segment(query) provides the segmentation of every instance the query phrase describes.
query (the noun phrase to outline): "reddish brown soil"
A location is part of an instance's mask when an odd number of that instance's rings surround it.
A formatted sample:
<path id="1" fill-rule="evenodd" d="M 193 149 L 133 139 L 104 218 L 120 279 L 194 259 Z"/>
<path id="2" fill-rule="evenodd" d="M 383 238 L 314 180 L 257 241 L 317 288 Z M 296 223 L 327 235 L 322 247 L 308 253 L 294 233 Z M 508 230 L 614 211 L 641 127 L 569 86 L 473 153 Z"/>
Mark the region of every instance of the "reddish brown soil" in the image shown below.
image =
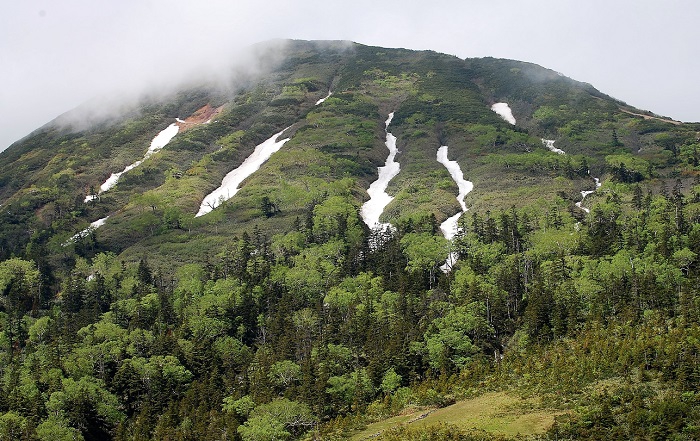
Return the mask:
<path id="1" fill-rule="evenodd" d="M 181 131 L 185 131 L 213 119 L 216 115 L 220 113 L 223 108 L 223 106 L 215 108 L 210 105 L 211 104 L 206 104 L 181 122 L 176 123 L 179 127 Z"/>

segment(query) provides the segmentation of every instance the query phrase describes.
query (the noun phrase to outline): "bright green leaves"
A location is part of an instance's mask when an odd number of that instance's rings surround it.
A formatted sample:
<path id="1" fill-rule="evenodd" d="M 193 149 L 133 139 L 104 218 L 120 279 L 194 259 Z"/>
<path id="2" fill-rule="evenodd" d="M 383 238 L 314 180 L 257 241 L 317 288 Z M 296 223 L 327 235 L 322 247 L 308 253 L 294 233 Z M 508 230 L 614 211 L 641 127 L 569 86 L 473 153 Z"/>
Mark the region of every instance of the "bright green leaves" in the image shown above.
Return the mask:
<path id="1" fill-rule="evenodd" d="M 416 349 L 423 350 L 429 364 L 433 369 L 449 371 L 455 368 L 463 368 L 472 356 L 479 352 L 479 347 L 472 342 L 494 332 L 492 328 L 485 318 L 485 306 L 481 303 L 475 302 L 465 306 L 450 307 L 445 316 L 434 319 L 425 334 L 422 345 L 417 345 Z"/>
<path id="2" fill-rule="evenodd" d="M 17 258 L 11 258 L 0 263 L 0 291 L 5 291 L 13 283 L 20 284 L 28 289 L 36 288 L 39 280 L 39 272 L 33 262 L 24 260 Z"/>
<path id="3" fill-rule="evenodd" d="M 327 385 L 326 392 L 338 402 L 347 405 L 350 409 L 354 403 L 362 403 L 371 398 L 374 394 L 374 386 L 365 369 L 358 369 L 343 375 L 329 377 Z"/>
<path id="4" fill-rule="evenodd" d="M 36 432 L 37 438 L 41 441 L 83 441 L 84 438 L 81 432 L 77 429 L 70 426 L 68 421 L 64 418 L 51 415 L 36 427 Z M 18 438 L 7 438 L 10 439 L 20 439 Z"/>
<path id="5" fill-rule="evenodd" d="M 102 321 L 81 329 L 78 334 L 82 341 L 78 345 L 66 362 L 66 369 L 77 378 L 88 375 L 93 375 L 102 379 L 106 379 L 108 365 L 119 362 L 125 355 L 124 351 L 126 344 L 125 339 L 129 331 L 113 323 L 106 321 Z"/>
<path id="6" fill-rule="evenodd" d="M 397 373 L 394 369 L 393 367 L 386 371 L 382 379 L 380 387 L 382 391 L 386 394 L 390 394 L 400 387 L 402 380 L 402 376 Z"/>
<path id="7" fill-rule="evenodd" d="M 222 408 L 226 412 L 235 412 L 239 417 L 247 418 L 251 412 L 255 407 L 255 403 L 249 395 L 246 395 L 238 399 L 235 399 L 231 396 L 224 398 Z"/>
<path id="8" fill-rule="evenodd" d="M 610 155 L 605 157 L 605 161 L 612 175 L 613 179 L 623 183 L 631 183 L 638 182 L 651 177 L 651 166 L 649 162 L 643 159 L 627 154 L 621 155 Z"/>
<path id="9" fill-rule="evenodd" d="M 301 367 L 296 363 L 289 360 L 283 360 L 273 364 L 270 368 L 268 374 L 268 378 L 274 385 L 283 390 L 300 380 L 302 374 Z"/>
<path id="10" fill-rule="evenodd" d="M 378 300 L 382 294 L 382 278 L 374 277 L 369 273 L 361 273 L 358 276 L 344 279 L 340 284 L 330 289 L 323 302 L 330 307 L 339 311 L 343 317 L 347 317 L 355 308 L 369 309 L 373 303 Z"/>
<path id="11" fill-rule="evenodd" d="M 120 403 L 116 396 L 107 391 L 99 380 L 89 377 L 84 377 L 77 381 L 70 378 L 63 379 L 62 390 L 52 393 L 46 404 L 46 408 L 49 413 L 70 422 L 70 427 L 77 428 L 90 439 L 108 439 L 110 431 L 126 417 L 120 409 Z M 61 426 L 60 421 L 51 421 L 51 425 Z M 65 428 L 61 431 L 65 434 L 72 432 L 69 428 Z"/>
<path id="12" fill-rule="evenodd" d="M 313 233 L 315 238 L 319 241 L 323 242 L 333 238 L 342 238 L 350 244 L 356 244 L 363 239 L 363 233 L 357 213 L 357 207 L 349 202 L 348 198 L 343 196 L 332 196 L 314 207 L 313 214 Z"/>
<path id="13" fill-rule="evenodd" d="M 33 262 L 16 258 L 11 258 L 0 263 L 0 299 L 3 309 L 13 315 L 19 316 L 30 310 L 33 304 L 38 300 L 39 288 L 39 272 L 36 266 Z"/>
<path id="14" fill-rule="evenodd" d="M 435 280 L 435 274 L 441 264 L 447 258 L 449 251 L 447 240 L 442 237 L 427 233 L 408 233 L 401 240 L 401 245 L 405 254 L 408 258 L 408 263 L 406 270 L 412 273 L 421 272 L 427 272 L 429 275 L 431 288 Z"/>
<path id="15" fill-rule="evenodd" d="M 282 398 L 256 407 L 250 412 L 248 420 L 238 428 L 238 433 L 244 441 L 270 441 L 287 439 L 293 436 L 297 436 L 311 428 L 316 424 L 316 418 L 306 404 Z"/>

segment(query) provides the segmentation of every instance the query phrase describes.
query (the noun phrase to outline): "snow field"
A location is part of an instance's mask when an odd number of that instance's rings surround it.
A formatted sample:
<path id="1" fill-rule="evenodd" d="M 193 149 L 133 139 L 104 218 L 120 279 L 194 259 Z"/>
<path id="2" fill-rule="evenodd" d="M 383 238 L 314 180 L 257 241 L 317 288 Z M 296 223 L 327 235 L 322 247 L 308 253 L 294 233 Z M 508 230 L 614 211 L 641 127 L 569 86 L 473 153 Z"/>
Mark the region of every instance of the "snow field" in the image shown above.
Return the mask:
<path id="1" fill-rule="evenodd" d="M 332 95 L 332 91 L 329 90 L 328 95 L 325 97 L 318 100 L 315 104 L 317 106 L 321 104 L 326 100 Z"/>
<path id="2" fill-rule="evenodd" d="M 91 232 L 104 225 L 107 220 L 109 216 L 104 217 L 93 222 L 86 228 L 77 233 L 67 240 L 63 245 L 65 248 L 69 243 L 74 242 L 89 235 Z"/>
<path id="3" fill-rule="evenodd" d="M 590 209 L 587 208 L 582 206 L 582 203 L 585 198 L 589 195 L 593 193 L 602 185 L 600 182 L 599 178 L 594 178 L 595 182 L 595 189 L 593 190 L 581 191 L 582 198 L 583 199 L 575 204 L 575 205 L 587 213 L 590 213 Z"/>

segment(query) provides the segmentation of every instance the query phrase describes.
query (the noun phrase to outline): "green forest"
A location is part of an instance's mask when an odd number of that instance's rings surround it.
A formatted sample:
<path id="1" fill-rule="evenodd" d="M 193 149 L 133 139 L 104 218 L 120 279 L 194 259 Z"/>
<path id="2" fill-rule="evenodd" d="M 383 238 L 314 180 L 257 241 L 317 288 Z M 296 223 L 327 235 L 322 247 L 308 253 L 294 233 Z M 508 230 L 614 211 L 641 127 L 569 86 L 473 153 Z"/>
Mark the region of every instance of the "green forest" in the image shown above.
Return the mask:
<path id="1" fill-rule="evenodd" d="M 413 440 L 596 439 L 685 440 L 700 439 L 700 237 L 700 126 L 632 115 L 628 106 L 587 86 L 526 63 L 491 59 L 462 60 L 433 53 L 363 47 L 349 53 L 297 42 L 281 65 L 234 91 L 188 90 L 110 123 L 82 131 L 49 125 L 0 155 L 0 440 L 347 440 L 374 424 L 415 411 L 436 412 L 481 397 L 519 397 L 516 412 L 546 414 L 547 424 L 519 435 L 452 420 L 431 424 L 387 424 L 366 439 Z M 200 200 L 262 140 L 290 125 L 290 141 L 247 181 L 238 195 L 203 217 L 193 217 Z M 104 177 L 139 157 L 145 143 L 177 116 L 190 114 L 206 103 L 223 106 L 216 122 L 186 131 L 93 203 L 83 202 Z M 399 138 L 401 172 L 387 189 L 395 197 L 382 216 L 394 229 L 369 229 L 359 213 L 368 187 L 386 157 L 383 122 L 390 110 L 397 113 L 390 129 Z M 474 187 L 454 241 L 445 240 L 438 225 L 458 210 L 456 185 L 434 156 L 439 145 L 448 145 Z M 506 99 L 519 119 L 517 125 L 506 124 L 488 105 Z M 108 214 L 107 224 L 75 236 L 85 225 Z M 440 269 L 450 251 L 460 258 L 449 273 Z M 565 156 L 547 150 L 541 139 L 555 139 Z M 314 104 L 331 90 L 334 94 L 321 105 Z"/>

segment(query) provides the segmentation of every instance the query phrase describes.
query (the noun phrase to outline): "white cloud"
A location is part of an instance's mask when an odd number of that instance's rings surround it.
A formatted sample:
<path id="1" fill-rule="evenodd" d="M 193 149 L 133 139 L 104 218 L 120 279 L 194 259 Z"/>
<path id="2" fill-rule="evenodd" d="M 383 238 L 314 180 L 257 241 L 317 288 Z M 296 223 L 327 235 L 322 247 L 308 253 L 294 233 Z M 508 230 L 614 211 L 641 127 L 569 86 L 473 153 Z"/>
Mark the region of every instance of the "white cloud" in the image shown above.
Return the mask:
<path id="1" fill-rule="evenodd" d="M 700 35 L 700 28 L 693 22 L 700 14 L 700 3 L 692 0 L 646 1 L 560 0 L 506 1 L 486 0 L 425 2 L 308 0 L 293 2 L 286 1 L 214 0 L 200 2 L 176 0 L 126 0 L 118 2 L 96 2 L 88 0 L 30 0 L 4 5 L 0 23 L 0 150 L 60 114 L 97 95 L 117 91 L 138 91 L 186 78 L 199 65 L 216 72 L 240 55 L 240 49 L 253 43 L 273 38 L 346 39 L 379 46 L 430 49 L 463 57 L 490 56 L 531 61 L 594 85 L 600 90 L 633 105 L 682 120 L 700 120 L 696 104 L 700 99 L 700 90 L 693 79 L 700 65 L 695 47 Z"/>

